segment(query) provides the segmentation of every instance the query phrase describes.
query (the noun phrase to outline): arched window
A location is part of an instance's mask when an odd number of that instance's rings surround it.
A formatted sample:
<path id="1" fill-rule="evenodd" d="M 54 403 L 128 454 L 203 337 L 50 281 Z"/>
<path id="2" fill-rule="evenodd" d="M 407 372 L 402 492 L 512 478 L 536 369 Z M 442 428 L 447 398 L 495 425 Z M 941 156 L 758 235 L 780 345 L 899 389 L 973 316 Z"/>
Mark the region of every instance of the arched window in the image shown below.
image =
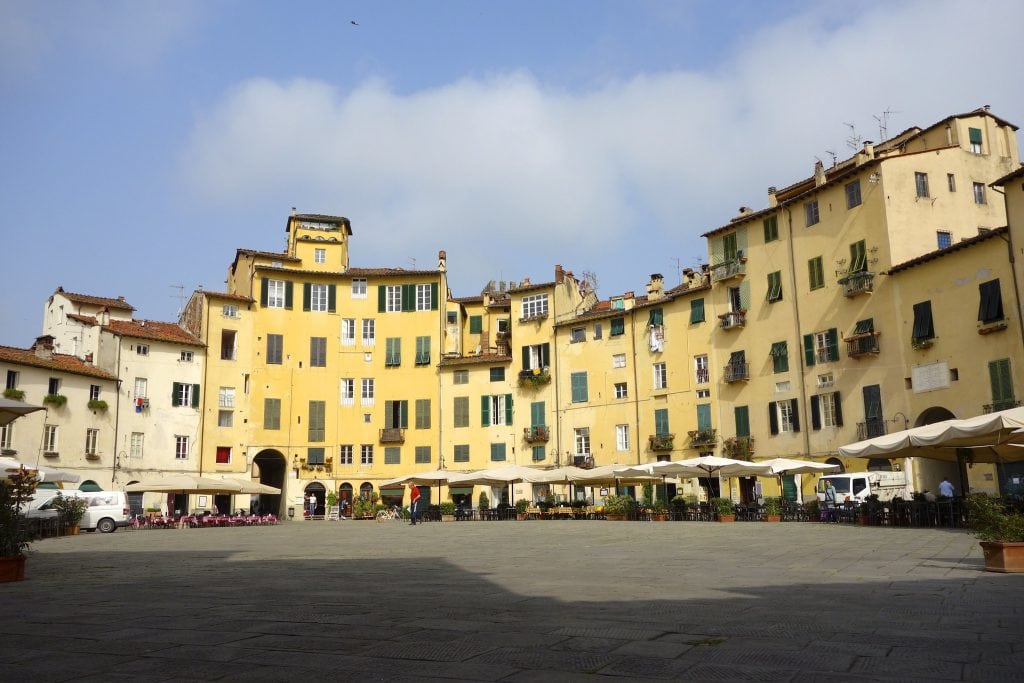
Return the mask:
<path id="1" fill-rule="evenodd" d="M 825 474 L 841 474 L 845 473 L 845 466 L 839 458 L 831 457 L 833 458 L 828 458 L 825 462 L 825 464 L 836 465 L 839 467 L 836 469 L 830 470 Z"/>
<path id="2" fill-rule="evenodd" d="M 360 487 L 360 497 L 368 500 L 372 497 L 373 489 L 373 485 L 368 482 L 363 482 Z"/>
<path id="3" fill-rule="evenodd" d="M 867 467 L 868 471 L 894 471 L 890 460 L 882 458 L 873 458 L 869 460 Z"/>

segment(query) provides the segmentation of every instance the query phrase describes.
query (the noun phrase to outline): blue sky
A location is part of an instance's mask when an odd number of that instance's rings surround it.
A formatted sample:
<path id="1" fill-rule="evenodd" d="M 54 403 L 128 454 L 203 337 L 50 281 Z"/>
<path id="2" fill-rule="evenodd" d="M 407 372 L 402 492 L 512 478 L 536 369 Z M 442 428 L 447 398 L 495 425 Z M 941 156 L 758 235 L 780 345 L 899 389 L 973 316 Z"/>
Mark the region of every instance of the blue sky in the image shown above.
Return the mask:
<path id="1" fill-rule="evenodd" d="M 346 216 L 353 222 L 352 265 L 433 268 L 438 250 L 446 250 L 454 295 L 475 295 L 489 279 L 551 280 L 554 266 L 596 273 L 601 296 L 642 290 L 651 272 L 663 272 L 669 285 L 678 283 L 678 268 L 697 265 L 707 250 L 701 234 L 730 220 L 741 206 L 764 207 L 769 185 L 784 186 L 811 174 L 815 160 L 849 156 L 850 122 L 864 139 L 880 139 L 876 116 L 889 109 L 889 134 L 989 104 L 997 115 L 1024 124 L 1019 48 L 1024 2 L 693 2 L 621 1 L 271 2 L 228 0 L 197 2 L 0 0 L 0 234 L 9 291 L 0 308 L 0 344 L 26 347 L 40 333 L 44 301 L 55 289 L 126 298 L 144 319 L 175 320 L 179 287 L 220 290 L 237 248 L 282 250 L 289 209 Z"/>

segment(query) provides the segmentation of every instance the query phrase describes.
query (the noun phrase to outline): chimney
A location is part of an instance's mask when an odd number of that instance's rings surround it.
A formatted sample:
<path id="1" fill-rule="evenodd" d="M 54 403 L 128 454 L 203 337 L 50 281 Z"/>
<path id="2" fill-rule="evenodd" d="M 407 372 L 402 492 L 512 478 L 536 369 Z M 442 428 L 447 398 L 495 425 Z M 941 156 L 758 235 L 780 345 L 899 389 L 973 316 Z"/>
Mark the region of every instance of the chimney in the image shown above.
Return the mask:
<path id="1" fill-rule="evenodd" d="M 438 269 L 441 273 L 446 271 L 446 251 L 441 249 L 438 253 Z"/>
<path id="2" fill-rule="evenodd" d="M 658 273 L 655 273 L 650 276 L 650 281 L 646 287 L 648 299 L 650 301 L 658 300 L 664 296 L 664 283 L 662 274 Z"/>
<path id="3" fill-rule="evenodd" d="M 774 186 L 770 186 L 768 189 L 768 207 L 773 208 L 777 207 L 778 203 L 777 196 L 777 188 Z"/>
<path id="4" fill-rule="evenodd" d="M 532 283 L 529 277 L 524 277 L 522 281 L 521 286 L 528 286 Z"/>
<path id="5" fill-rule="evenodd" d="M 819 187 L 825 184 L 827 180 L 822 161 L 819 160 L 815 162 L 814 173 L 815 186 Z"/>
<path id="6" fill-rule="evenodd" d="M 562 284 L 564 277 L 564 271 L 561 264 L 557 264 L 555 267 L 555 280 L 556 284 Z"/>
<path id="7" fill-rule="evenodd" d="M 85 355 L 84 361 L 89 364 L 93 364 L 93 353 L 90 352 Z"/>
<path id="8" fill-rule="evenodd" d="M 54 347 L 54 337 L 50 335 L 42 335 L 44 336 L 37 337 L 32 347 L 32 349 L 36 357 L 44 360 L 48 360 L 52 359 Z"/>
<path id="9" fill-rule="evenodd" d="M 98 324 L 102 326 L 106 326 L 109 324 L 110 318 L 108 307 L 104 306 L 97 311 L 96 318 Z"/>
<path id="10" fill-rule="evenodd" d="M 291 207 L 291 215 L 293 218 L 296 214 L 296 207 Z"/>
<path id="11" fill-rule="evenodd" d="M 745 206 L 741 206 L 738 210 L 738 215 L 731 220 L 731 223 L 742 219 L 749 214 L 753 213 L 753 209 L 749 207 Z"/>
<path id="12" fill-rule="evenodd" d="M 859 166 L 875 158 L 874 151 L 873 142 L 869 140 L 865 140 L 863 143 L 863 148 L 856 156 L 856 165 Z"/>

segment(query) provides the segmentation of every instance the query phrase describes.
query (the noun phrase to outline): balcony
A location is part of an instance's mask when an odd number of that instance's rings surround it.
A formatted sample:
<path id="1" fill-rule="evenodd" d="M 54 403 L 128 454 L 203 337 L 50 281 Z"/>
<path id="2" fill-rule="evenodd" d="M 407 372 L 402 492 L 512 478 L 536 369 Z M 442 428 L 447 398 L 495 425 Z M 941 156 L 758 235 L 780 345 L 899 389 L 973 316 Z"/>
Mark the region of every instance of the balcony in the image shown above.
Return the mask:
<path id="1" fill-rule="evenodd" d="M 551 382 L 551 375 L 547 368 L 534 368 L 520 371 L 518 377 L 518 383 L 520 387 L 525 388 L 537 387 Z"/>
<path id="2" fill-rule="evenodd" d="M 858 440 L 863 440 L 887 434 L 886 424 L 884 420 L 880 419 L 873 419 L 865 422 L 857 423 L 857 434 Z"/>
<path id="3" fill-rule="evenodd" d="M 550 437 L 550 429 L 545 425 L 535 425 L 533 426 L 524 428 L 524 437 L 525 441 L 532 444 L 539 443 L 545 443 L 549 441 Z"/>
<path id="4" fill-rule="evenodd" d="M 380 431 L 380 443 L 404 443 L 404 429 L 398 428 L 382 428 Z"/>
<path id="5" fill-rule="evenodd" d="M 724 368 L 723 382 L 730 383 L 740 381 L 746 381 L 750 379 L 749 362 L 730 362 Z"/>
<path id="6" fill-rule="evenodd" d="M 744 275 L 746 267 L 746 258 L 739 258 L 731 260 L 712 266 L 711 271 L 711 279 L 713 283 L 723 281 Z"/>
<path id="7" fill-rule="evenodd" d="M 997 401 L 990 404 L 983 405 L 983 412 L 987 414 L 1022 406 L 1022 400 L 1009 399 L 1007 400 Z"/>
<path id="8" fill-rule="evenodd" d="M 735 310 L 718 316 L 720 321 L 719 325 L 721 329 L 731 329 L 745 326 L 745 310 Z"/>
<path id="9" fill-rule="evenodd" d="M 674 445 L 674 434 L 658 434 L 649 436 L 649 448 L 653 451 L 669 451 L 673 449 Z"/>
<path id="10" fill-rule="evenodd" d="M 697 430 L 689 431 L 688 434 L 691 448 L 714 447 L 717 443 L 717 429 L 705 429 L 703 430 Z"/>
<path id="11" fill-rule="evenodd" d="M 573 456 L 573 465 L 582 469 L 590 469 L 594 468 L 595 464 L 593 456 L 590 454 L 577 454 Z"/>
<path id="12" fill-rule="evenodd" d="M 877 331 L 853 336 L 843 339 L 847 344 L 847 356 L 855 358 L 871 354 L 878 354 L 880 351 Z"/>
<path id="13" fill-rule="evenodd" d="M 703 367 L 696 369 L 696 375 L 695 379 L 697 384 L 705 384 L 709 383 L 709 369 Z"/>
<path id="14" fill-rule="evenodd" d="M 751 460 L 754 452 L 754 438 L 749 436 L 741 437 L 740 436 L 727 438 L 723 443 L 723 455 L 726 457 L 743 460 Z"/>
<path id="15" fill-rule="evenodd" d="M 873 282 L 876 274 L 866 271 L 857 271 L 859 272 L 847 273 L 838 279 L 838 283 L 843 285 L 843 292 L 845 297 L 852 297 L 864 293 L 871 293 L 873 290 Z"/>

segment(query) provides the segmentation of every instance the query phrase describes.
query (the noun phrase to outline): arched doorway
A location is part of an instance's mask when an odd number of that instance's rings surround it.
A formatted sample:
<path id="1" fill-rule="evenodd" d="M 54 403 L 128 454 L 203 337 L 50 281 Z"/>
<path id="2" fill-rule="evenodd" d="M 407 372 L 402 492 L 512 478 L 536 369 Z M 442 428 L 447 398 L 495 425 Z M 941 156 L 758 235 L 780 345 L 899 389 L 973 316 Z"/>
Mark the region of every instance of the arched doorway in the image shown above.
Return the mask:
<path id="1" fill-rule="evenodd" d="M 949 419 L 954 419 L 955 415 L 946 408 L 939 406 L 933 406 L 922 412 L 914 422 L 915 427 L 931 424 Z"/>
<path id="2" fill-rule="evenodd" d="M 130 492 L 126 494 L 131 516 L 140 516 L 144 515 L 144 492 Z M 132 480 L 128 482 L 128 485 L 137 483 L 137 480 Z"/>
<path id="3" fill-rule="evenodd" d="M 360 485 L 360 497 L 366 500 L 372 500 L 373 490 L 373 485 L 368 482 L 365 482 Z"/>
<path id="4" fill-rule="evenodd" d="M 867 469 L 869 472 L 874 471 L 884 471 L 889 472 L 893 471 L 892 463 L 889 459 L 879 458 L 872 458 L 868 460 Z"/>
<path id="5" fill-rule="evenodd" d="M 283 494 L 259 494 L 255 510 L 260 514 L 273 514 L 280 518 L 285 517 L 284 503 L 286 462 L 284 455 L 277 450 L 267 449 L 257 454 L 253 461 L 253 476 L 258 478 L 260 483 L 280 489 Z"/>
<path id="6" fill-rule="evenodd" d="M 834 474 L 841 474 L 846 473 L 845 466 L 839 458 L 833 457 L 825 460 L 825 464 L 834 465 L 838 465 L 837 469 L 830 470 L 829 473 Z"/>
<path id="7" fill-rule="evenodd" d="M 351 516 L 353 499 L 353 489 L 352 484 L 348 482 L 343 482 L 339 488 L 338 494 L 339 502 L 339 511 L 342 516 Z"/>
<path id="8" fill-rule="evenodd" d="M 304 501 L 309 494 L 316 497 L 316 505 L 312 512 L 312 516 L 323 518 L 326 510 L 326 489 L 323 484 L 316 482 L 311 482 L 304 488 Z M 307 505 L 306 510 L 310 509 Z"/>
<path id="9" fill-rule="evenodd" d="M 940 481 L 944 478 L 948 478 L 954 482 L 958 482 L 957 491 L 967 493 L 969 489 L 968 482 L 967 462 L 970 451 L 966 449 L 959 449 L 957 455 L 957 462 L 946 462 L 930 459 L 916 458 L 914 468 L 914 490 L 929 491 L 936 491 Z M 922 426 L 957 418 L 954 413 L 942 406 L 932 406 L 921 412 L 915 421 L 915 426 Z"/>

